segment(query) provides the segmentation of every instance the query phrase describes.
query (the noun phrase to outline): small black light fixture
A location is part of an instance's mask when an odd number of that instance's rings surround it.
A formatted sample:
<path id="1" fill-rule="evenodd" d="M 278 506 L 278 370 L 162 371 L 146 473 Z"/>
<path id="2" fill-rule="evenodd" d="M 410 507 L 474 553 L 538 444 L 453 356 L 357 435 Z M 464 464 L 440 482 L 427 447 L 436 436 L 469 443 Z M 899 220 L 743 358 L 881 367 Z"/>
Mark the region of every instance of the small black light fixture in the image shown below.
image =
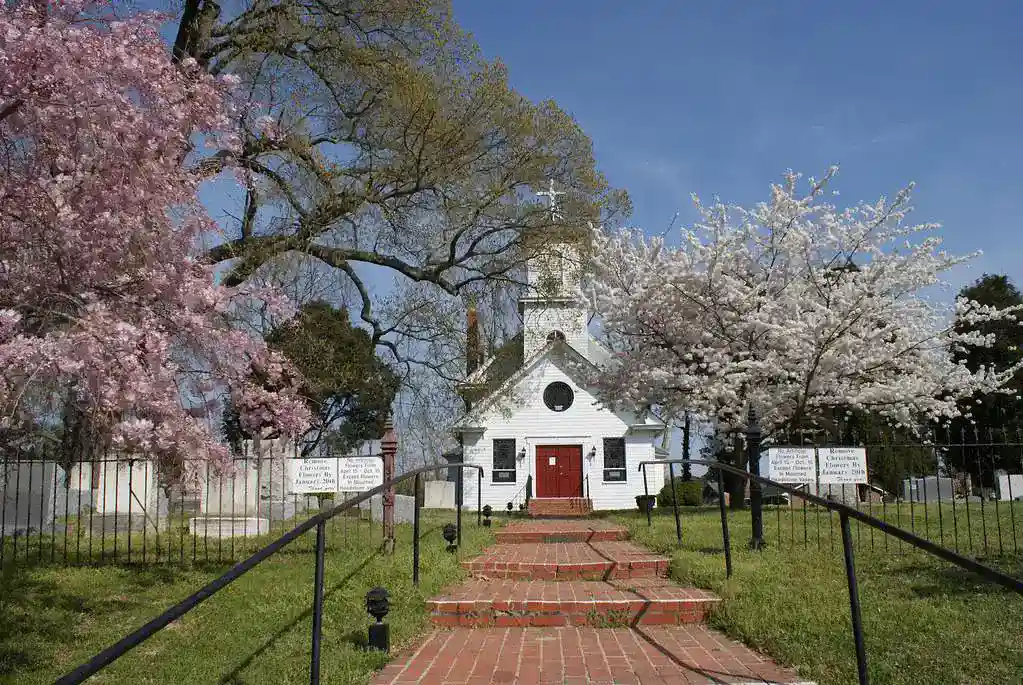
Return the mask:
<path id="1" fill-rule="evenodd" d="M 510 513 L 511 512 L 513 508 L 513 504 L 512 502 L 508 502 L 507 505 L 507 509 Z"/>
<path id="2" fill-rule="evenodd" d="M 488 504 L 483 507 L 482 511 L 484 518 L 483 523 L 484 527 L 491 527 L 491 517 L 493 512 L 492 506 Z"/>
<path id="3" fill-rule="evenodd" d="M 455 543 L 457 536 L 457 530 L 455 524 L 448 523 L 443 527 L 442 536 L 448 543 L 447 551 L 452 552 L 456 551 L 457 547 Z"/>
<path id="4" fill-rule="evenodd" d="M 389 612 L 389 595 L 384 587 L 374 587 L 366 593 L 366 612 L 376 619 L 376 623 L 370 624 L 368 631 L 368 642 L 369 648 L 389 653 L 389 626 L 382 621 Z"/>
<path id="5" fill-rule="evenodd" d="M 519 461 L 521 461 L 525 459 L 526 455 L 526 450 L 525 446 L 522 446 L 517 454 L 517 457 Z"/>
<path id="6" fill-rule="evenodd" d="M 595 446 L 592 446 L 590 451 L 588 454 L 588 459 L 593 460 L 596 456 L 597 451 Z"/>

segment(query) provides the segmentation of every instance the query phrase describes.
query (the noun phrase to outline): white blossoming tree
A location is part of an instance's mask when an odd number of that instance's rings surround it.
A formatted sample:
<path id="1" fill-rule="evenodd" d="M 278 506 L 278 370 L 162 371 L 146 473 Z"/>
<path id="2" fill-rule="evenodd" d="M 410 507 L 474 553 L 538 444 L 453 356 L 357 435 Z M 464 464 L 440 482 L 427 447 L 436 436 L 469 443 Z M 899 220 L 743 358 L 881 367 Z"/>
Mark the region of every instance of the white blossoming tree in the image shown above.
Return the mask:
<path id="1" fill-rule="evenodd" d="M 772 185 L 770 199 L 751 208 L 696 202 L 702 221 L 682 234 L 678 248 L 634 231 L 595 232 L 593 248 L 594 280 L 589 290 L 609 341 L 620 354 L 597 380 L 606 402 L 651 404 L 669 415 L 692 409 L 726 431 L 742 428 L 749 405 L 756 409 L 766 436 L 800 426 L 825 410 L 880 413 L 898 425 L 910 426 L 926 420 L 946 420 L 958 414 L 957 400 L 982 392 L 999 391 L 1017 368 L 971 370 L 954 360 L 953 350 L 993 344 L 992 336 L 953 328 L 954 321 L 986 321 L 998 318 L 1014 321 L 1019 308 L 996 310 L 958 298 L 954 303 L 926 297 L 925 290 L 943 284 L 942 276 L 974 255 L 952 256 L 941 250 L 935 224 L 909 224 L 911 186 L 891 199 L 840 210 L 826 201 L 828 185 L 837 170 L 833 167 L 820 182 L 810 179 L 808 192 L 799 194 L 799 175 L 788 172 L 782 184 Z"/>

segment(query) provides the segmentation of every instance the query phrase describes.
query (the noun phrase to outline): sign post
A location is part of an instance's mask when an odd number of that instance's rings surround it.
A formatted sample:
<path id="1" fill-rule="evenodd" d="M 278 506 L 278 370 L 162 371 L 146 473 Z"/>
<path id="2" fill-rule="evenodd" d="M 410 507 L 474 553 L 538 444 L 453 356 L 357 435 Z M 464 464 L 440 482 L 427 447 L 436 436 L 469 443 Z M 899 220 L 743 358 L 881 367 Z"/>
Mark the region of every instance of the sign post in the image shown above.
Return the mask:
<path id="1" fill-rule="evenodd" d="M 384 553 L 389 555 L 393 553 L 395 541 L 394 512 L 395 500 L 395 490 L 392 485 L 384 491 L 382 498 L 382 508 Z M 381 448 L 383 460 L 383 482 L 389 482 L 394 478 L 395 458 L 397 447 L 397 439 L 392 420 L 388 417 L 385 424 L 385 431 L 381 441 Z"/>

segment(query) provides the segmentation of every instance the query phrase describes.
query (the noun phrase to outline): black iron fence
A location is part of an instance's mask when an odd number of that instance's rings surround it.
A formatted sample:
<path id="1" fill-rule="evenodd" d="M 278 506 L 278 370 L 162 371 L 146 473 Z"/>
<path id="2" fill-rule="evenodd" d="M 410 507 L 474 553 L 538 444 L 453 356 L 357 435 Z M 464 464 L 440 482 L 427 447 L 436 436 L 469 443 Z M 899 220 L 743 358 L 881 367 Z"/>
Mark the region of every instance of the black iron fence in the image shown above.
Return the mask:
<path id="1" fill-rule="evenodd" d="M 345 493 L 302 494 L 295 491 L 289 469 L 298 451 L 282 443 L 273 443 L 258 452 L 246 449 L 221 473 L 204 461 L 186 465 L 193 478 L 183 480 L 161 471 L 156 462 L 137 455 L 108 454 L 85 463 L 65 466 L 51 454 L 43 452 L 11 452 L 0 454 L 0 565 L 34 563 L 88 564 L 99 563 L 227 563 L 247 555 L 271 534 L 292 528 L 298 522 L 344 498 Z M 332 519 L 331 526 L 357 530 L 381 522 L 382 502 L 378 495 Z M 410 511 L 412 498 L 398 495 L 400 510 Z"/>
<path id="2" fill-rule="evenodd" d="M 420 568 L 420 514 L 422 507 L 422 479 L 425 474 L 455 468 L 461 483 L 463 469 L 475 469 L 477 481 L 476 526 L 482 526 L 481 488 L 483 469 L 477 465 L 445 464 L 414 469 L 388 481 L 377 487 L 335 504 L 295 525 L 267 545 L 264 540 L 260 546 L 217 578 L 86 661 L 56 681 L 57 685 L 70 685 L 83 682 L 156 634 L 272 556 L 290 546 L 296 545 L 301 538 L 315 529 L 315 560 L 313 585 L 312 628 L 309 675 L 311 685 L 319 685 L 324 599 L 324 568 L 329 524 L 404 482 L 414 480 L 413 529 L 413 559 L 410 571 L 414 585 L 419 586 Z M 386 650 L 388 646 L 386 628 L 378 623 L 387 612 L 387 592 L 382 588 L 375 588 L 366 596 L 366 611 L 377 618 L 378 624 L 370 629 L 370 646 Z M 462 503 L 459 498 L 456 502 L 456 523 L 444 526 L 443 537 L 449 544 L 449 550 L 456 550 L 462 539 Z"/>
<path id="3" fill-rule="evenodd" d="M 920 441 L 896 440 L 884 433 L 841 440 L 825 433 L 778 437 L 776 444 L 765 443 L 756 449 L 765 456 L 762 463 L 746 458 L 750 471 L 757 475 L 770 447 L 862 447 L 866 453 L 868 481 L 854 484 L 786 483 L 786 488 L 765 485 L 758 490 L 763 503 L 762 524 L 766 541 L 777 546 L 841 550 L 840 520 L 835 510 L 815 505 L 809 495 L 849 506 L 854 510 L 967 556 L 994 562 L 1019 560 L 1023 554 L 1023 436 L 1016 431 L 986 429 L 957 432 L 936 430 Z M 905 543 L 852 520 L 853 546 L 904 552 Z M 706 502 L 716 502 L 722 493 L 737 494 L 731 470 L 710 468 L 701 478 Z M 753 493 L 748 480 L 738 488 L 748 507 Z M 677 480 L 682 469 L 659 460 L 670 469 Z M 661 487 L 649 480 L 646 488 Z"/>
<path id="4" fill-rule="evenodd" d="M 840 548 L 845 568 L 859 684 L 869 684 L 856 564 L 857 548 L 898 552 L 915 550 L 949 562 L 985 580 L 1023 596 L 1015 507 L 1019 497 L 1010 493 L 1023 491 L 1013 484 L 1019 477 L 1004 455 L 1015 443 L 998 442 L 901 444 L 886 442 L 880 447 L 891 450 L 910 449 L 914 468 L 906 469 L 902 496 L 888 492 L 871 480 L 871 466 L 870 445 L 858 443 L 867 450 L 868 482 L 822 488 L 819 476 L 813 483 L 780 483 L 761 475 L 761 437 L 752 411 L 745 439 L 747 467 L 700 459 L 642 461 L 639 466 L 646 483 L 648 466 L 666 466 L 672 475 L 676 466 L 707 466 L 706 489 L 715 494 L 720 514 L 723 557 L 728 578 L 733 571 L 732 548 L 725 492 L 731 490 L 745 493 L 749 508 L 751 536 L 746 544 L 756 551 L 773 544 L 782 547 Z M 672 507 L 678 544 L 684 544 L 684 519 L 672 487 Z M 976 485 L 961 475 L 970 473 L 972 459 L 981 462 Z M 988 463 L 987 477 L 996 487 L 984 488 L 984 463 Z M 927 498 L 928 462 L 932 468 L 930 479 L 933 498 Z M 726 488 L 727 477 L 739 482 L 740 488 Z M 918 453 L 928 451 L 933 459 L 930 463 Z M 1002 468 L 996 466 L 992 453 L 997 451 Z M 949 454 L 958 467 L 947 469 Z M 963 486 L 957 490 L 954 479 L 963 480 Z M 808 441 L 798 441 L 797 446 L 808 447 Z M 651 522 L 650 508 L 646 508 L 647 522 Z M 818 447 L 843 446 L 826 443 Z"/>

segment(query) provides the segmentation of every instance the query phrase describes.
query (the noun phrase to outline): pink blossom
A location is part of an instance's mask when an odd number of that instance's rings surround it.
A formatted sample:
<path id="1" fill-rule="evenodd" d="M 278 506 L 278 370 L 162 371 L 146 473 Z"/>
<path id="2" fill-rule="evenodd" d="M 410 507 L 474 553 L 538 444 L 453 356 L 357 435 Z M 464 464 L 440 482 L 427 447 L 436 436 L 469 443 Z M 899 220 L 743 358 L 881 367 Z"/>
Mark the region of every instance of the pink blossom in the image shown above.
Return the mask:
<path id="1" fill-rule="evenodd" d="M 263 340 L 232 328 L 230 314 L 239 291 L 216 286 L 209 266 L 196 260 L 190 250 L 200 235 L 216 226 L 196 199 L 200 180 L 183 162 L 195 139 L 235 141 L 226 91 L 233 79 L 215 80 L 193 66 L 173 64 L 159 35 L 159 15 L 144 12 L 119 21 L 84 21 L 113 14 L 110 2 L 63 0 L 46 3 L 45 19 L 32 3 L 0 4 L 0 162 L 6 171 L 0 177 L 0 312 L 0 415 L 6 426 L 22 414 L 25 388 L 52 384 L 75 389 L 79 400 L 114 443 L 146 451 L 172 463 L 195 457 L 222 459 L 228 454 L 215 435 L 219 403 L 205 397 L 215 384 L 244 399 L 245 421 L 259 429 L 301 433 L 308 417 L 285 364 L 269 355 Z M 252 365 L 266 369 L 273 391 L 252 384 Z M 287 309 L 273 294 L 274 309 Z"/>

